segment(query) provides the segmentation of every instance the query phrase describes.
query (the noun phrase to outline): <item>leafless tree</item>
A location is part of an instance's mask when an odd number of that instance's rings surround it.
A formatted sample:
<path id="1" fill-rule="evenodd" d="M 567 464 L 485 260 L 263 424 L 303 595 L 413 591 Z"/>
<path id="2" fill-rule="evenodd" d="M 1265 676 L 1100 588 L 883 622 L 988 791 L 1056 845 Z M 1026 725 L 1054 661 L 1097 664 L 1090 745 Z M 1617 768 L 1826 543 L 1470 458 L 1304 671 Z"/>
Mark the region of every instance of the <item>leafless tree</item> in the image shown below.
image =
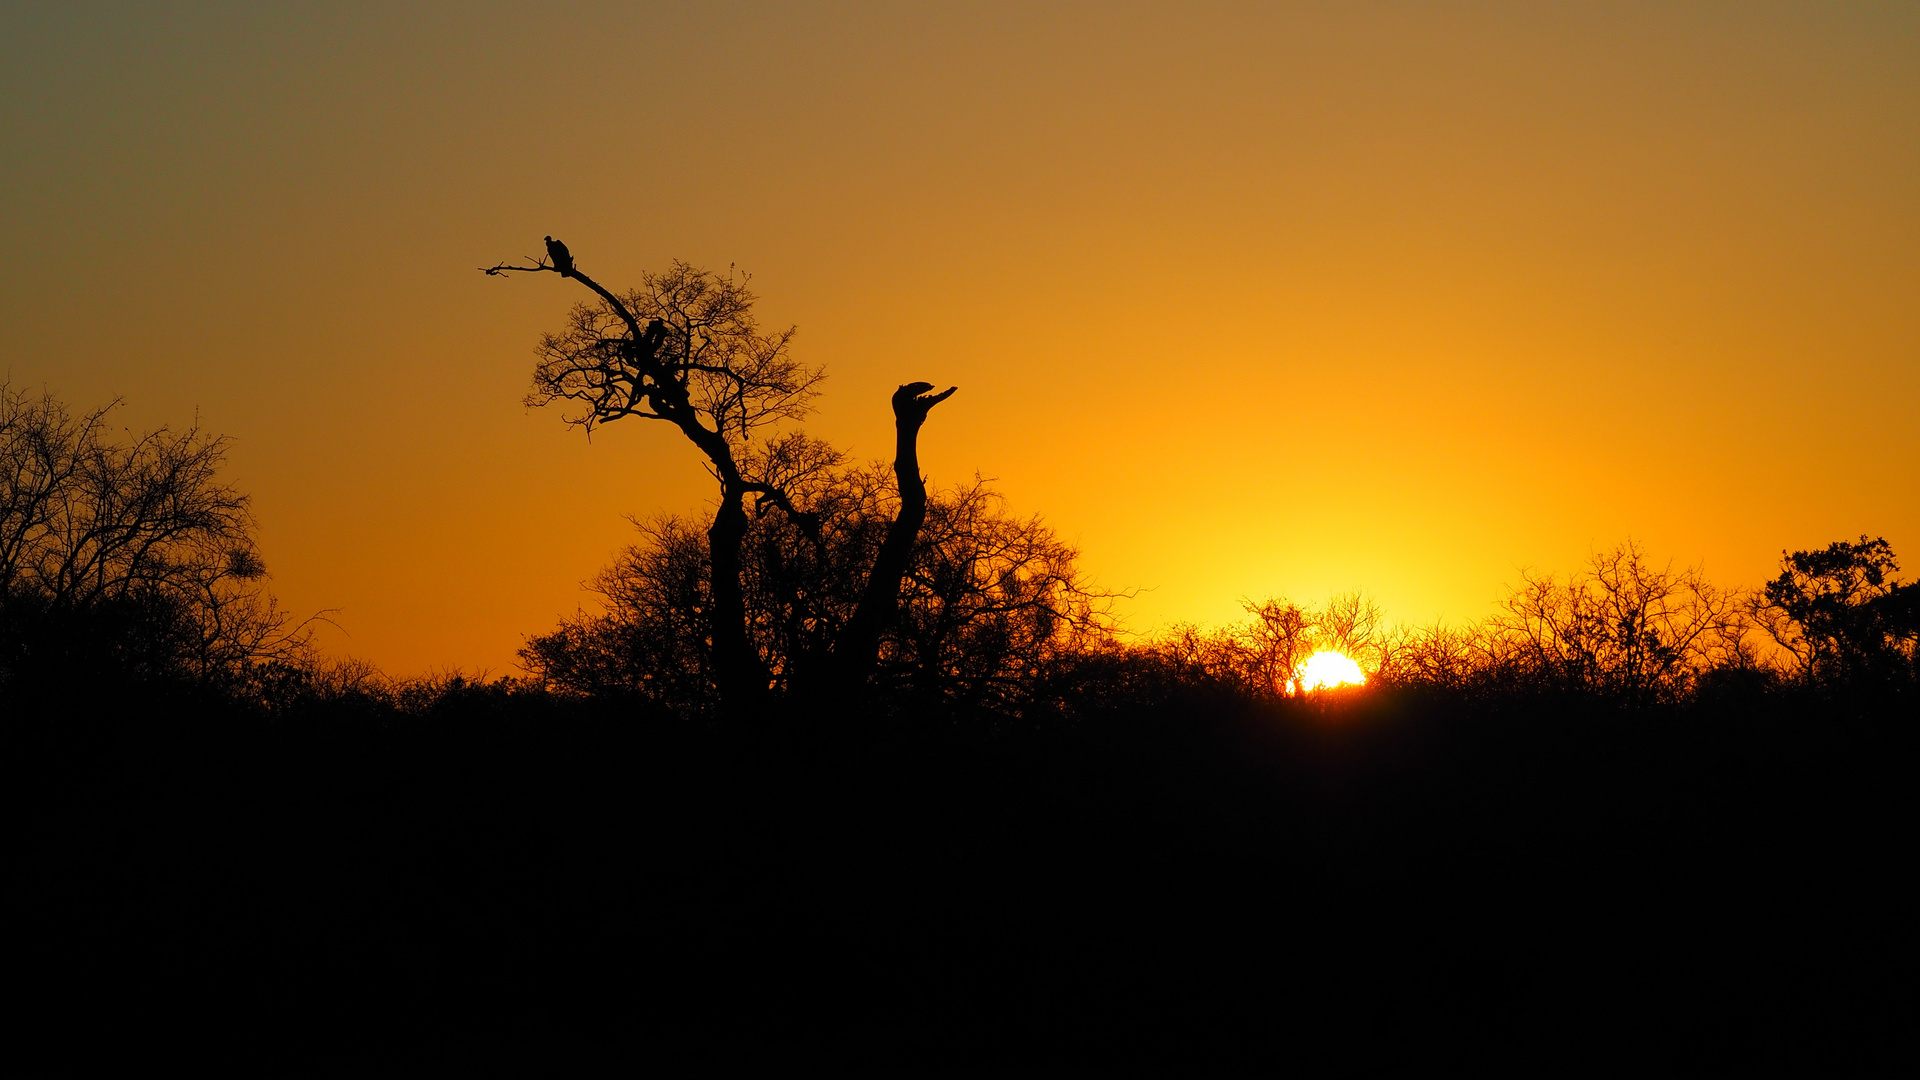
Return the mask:
<path id="1" fill-rule="evenodd" d="M 106 651 L 118 662 L 212 679 L 235 677 L 260 660 L 291 655 L 306 642 L 302 626 L 291 626 L 264 590 L 265 569 L 254 543 L 248 498 L 218 479 L 227 443 L 191 428 L 177 434 L 164 428 L 118 442 L 105 421 L 113 405 L 77 416 L 48 394 L 35 399 L 0 383 L 0 635 L 8 654 L 0 658 L 0 675 L 32 665 Z"/>
<path id="2" fill-rule="evenodd" d="M 1314 622 L 1316 649 L 1337 651 L 1355 661 L 1365 672 L 1376 672 L 1386 663 L 1391 640 L 1382 612 L 1377 603 L 1359 591 L 1335 595 L 1317 612 Z"/>
<path id="3" fill-rule="evenodd" d="M 708 534 L 713 674 L 723 696 L 744 711 L 759 705 L 766 694 L 770 677 L 748 640 L 739 548 L 749 528 L 745 500 L 754 494 L 783 504 L 786 493 L 742 473 L 741 458 L 765 426 L 805 415 L 823 372 L 794 358 L 789 350 L 795 331 L 763 332 L 752 312 L 755 299 L 742 275 L 713 273 L 676 261 L 663 273 L 642 275 L 640 287 L 618 296 L 580 270 L 565 247 L 548 240 L 548 258 L 482 268 L 485 273 L 549 272 L 581 282 L 598 300 L 573 307 L 563 330 L 542 336 L 528 404 L 536 406 L 559 402 L 574 406 L 566 420 L 588 431 L 601 424 L 632 417 L 670 423 L 700 450 L 719 485 L 719 504 Z"/>
<path id="4" fill-rule="evenodd" d="M 1429 626 L 1406 629 L 1396 634 L 1386 648 L 1378 673 L 1384 682 L 1397 682 L 1449 688 L 1461 688 L 1486 669 L 1487 653 L 1483 643 L 1484 633 L 1477 628 L 1458 628 L 1436 623 Z"/>
<path id="5" fill-rule="evenodd" d="M 975 482 L 932 499 L 900 593 L 900 615 L 881 650 L 880 663 L 916 689 L 965 704 L 1013 712 L 1023 693 L 1060 657 L 1106 636 L 1111 595 L 1087 587 L 1076 570 L 1077 551 L 1063 542 L 1039 519 L 1008 515 L 1001 498 L 976 477 Z"/>
<path id="6" fill-rule="evenodd" d="M 573 308 L 564 331 L 542 337 L 529 404 L 570 403 L 569 422 L 586 429 L 631 416 L 674 424 L 703 454 L 720 487 L 719 507 L 707 532 L 712 673 L 723 701 L 737 712 L 753 712 L 779 677 L 763 660 L 745 591 L 742 548 L 750 529 L 747 502 L 752 497 L 756 513 L 775 508 L 809 537 L 817 555 L 825 555 L 820 515 L 796 504 L 794 485 L 825 464 L 820 444 L 788 438 L 763 441 L 764 428 L 805 415 L 823 371 L 795 360 L 789 352 L 794 330 L 764 333 L 752 315 L 753 297 L 738 274 L 717 275 L 676 261 L 663 275 L 643 274 L 641 287 L 618 296 L 582 272 L 567 246 L 548 238 L 548 257 L 484 268 L 484 273 L 549 272 L 581 282 L 598 300 Z M 846 690 L 864 682 L 874 669 L 880 638 L 897 618 L 899 593 L 926 510 L 926 491 L 917 460 L 917 435 L 931 408 L 955 392 L 915 382 L 894 393 L 898 510 L 867 570 L 862 598 L 834 642 L 833 683 Z"/>
<path id="7" fill-rule="evenodd" d="M 1526 575 L 1520 588 L 1503 604 L 1504 610 L 1489 623 L 1492 630 L 1515 648 L 1523 661 L 1535 674 L 1566 686 L 1609 696 L 1631 705 L 1643 705 L 1681 695 L 1704 669 L 1745 660 L 1743 640 L 1750 627 L 1740 597 L 1711 585 L 1697 567 L 1680 570 L 1651 564 L 1639 545 L 1629 542 L 1592 557 L 1588 570 L 1560 582 L 1550 575 Z"/>
<path id="8" fill-rule="evenodd" d="M 522 662 L 548 686 L 563 692 L 632 694 L 682 711 L 697 712 L 713 705 L 709 547 L 702 529 L 687 519 L 669 516 L 636 522 L 643 538 L 620 552 L 613 564 L 597 574 L 590 587 L 604 598 L 605 613 L 567 618 L 552 632 L 532 637 L 521 651 Z"/>
<path id="9" fill-rule="evenodd" d="M 1228 634 L 1229 654 L 1237 654 L 1248 669 L 1247 681 L 1259 691 L 1281 697 L 1292 695 L 1298 684 L 1298 669 L 1316 650 L 1316 613 L 1284 599 L 1269 599 L 1260 603 L 1242 602 L 1252 618 L 1244 633 Z"/>
<path id="10" fill-rule="evenodd" d="M 1271 598 L 1257 603 L 1243 600 L 1243 607 L 1251 617 L 1247 623 L 1202 635 L 1210 665 L 1219 667 L 1219 674 L 1243 685 L 1250 692 L 1261 696 L 1288 697 L 1300 694 L 1299 668 L 1317 651 L 1339 651 L 1372 675 L 1392 660 L 1396 643 L 1377 604 L 1358 591 L 1335 595 L 1322 606 L 1302 606 L 1284 598 Z"/>

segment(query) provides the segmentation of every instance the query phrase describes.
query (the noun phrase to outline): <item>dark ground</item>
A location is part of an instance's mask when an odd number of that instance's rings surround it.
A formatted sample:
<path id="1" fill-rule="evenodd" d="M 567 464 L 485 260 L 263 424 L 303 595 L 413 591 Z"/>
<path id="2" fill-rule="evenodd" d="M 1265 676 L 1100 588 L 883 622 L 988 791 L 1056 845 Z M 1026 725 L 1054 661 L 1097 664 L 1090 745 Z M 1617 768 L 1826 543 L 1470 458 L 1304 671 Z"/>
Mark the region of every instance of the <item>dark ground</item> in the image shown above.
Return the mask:
<path id="1" fill-rule="evenodd" d="M 424 716 L 341 702 L 265 719 L 181 692 L 93 690 L 4 703 L 19 810 L 13 981 L 30 989 L 15 1015 L 41 1075 L 85 1075 L 126 1059 L 253 1075 L 595 1074 L 610 1058 L 675 1074 L 769 1062 L 903 1073 L 1089 1072 L 1395 1074 L 1449 1066 L 1542 1074 L 1677 1066 L 1698 1073 L 1781 1066 L 1830 1076 L 1911 1069 L 1913 724 L 1900 701 L 1841 702 L 1785 693 L 1633 715 L 1541 698 L 1472 703 L 1402 691 L 1265 711 L 1203 696 L 1029 729 L 919 717 L 855 726 L 779 718 L 776 734 L 736 737 L 619 707 L 476 690 L 449 695 Z"/>

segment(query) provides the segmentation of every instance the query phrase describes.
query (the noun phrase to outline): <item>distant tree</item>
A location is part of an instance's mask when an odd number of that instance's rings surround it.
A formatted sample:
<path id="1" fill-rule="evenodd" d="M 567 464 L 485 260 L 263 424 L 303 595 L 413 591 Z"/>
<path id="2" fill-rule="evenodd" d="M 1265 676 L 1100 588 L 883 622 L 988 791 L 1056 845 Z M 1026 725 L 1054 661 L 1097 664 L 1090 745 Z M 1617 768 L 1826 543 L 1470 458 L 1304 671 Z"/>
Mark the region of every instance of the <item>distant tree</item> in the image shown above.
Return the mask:
<path id="1" fill-rule="evenodd" d="M 1390 664 L 1394 643 L 1384 623 L 1384 615 L 1377 603 L 1359 591 L 1335 595 L 1319 610 L 1315 623 L 1317 648 L 1335 651 L 1351 658 L 1366 671 L 1374 672 Z"/>
<path id="2" fill-rule="evenodd" d="M 105 420 L 113 405 L 77 416 L 51 396 L 31 397 L 0 383 L 0 684 L 26 675 L 73 679 L 108 668 L 129 674 L 229 681 L 243 677 L 253 664 L 296 654 L 306 639 L 277 609 L 264 589 L 265 570 L 254 542 L 247 498 L 217 478 L 227 443 L 191 428 L 178 434 L 164 428 L 122 441 L 112 438 Z"/>
<path id="3" fill-rule="evenodd" d="M 751 311 L 755 300 L 740 274 L 714 274 L 677 261 L 663 274 L 643 274 L 640 287 L 618 296 L 581 271 L 567 246 L 548 237 L 548 257 L 523 265 L 496 264 L 485 273 L 550 272 L 581 282 L 598 300 L 574 307 L 562 332 L 542 336 L 529 404 L 570 403 L 578 408 L 567 421 L 589 431 L 601 423 L 633 417 L 670 422 L 702 452 L 719 485 L 719 504 L 707 535 L 707 606 L 700 619 L 710 639 L 710 675 L 723 702 L 746 713 L 763 704 L 775 677 L 754 645 L 743 577 L 742 547 L 749 533 L 748 498 L 756 511 L 777 508 L 803 531 L 817 530 L 818 520 L 794 505 L 792 494 L 768 468 L 778 465 L 778 453 L 762 445 L 764 428 L 805 415 L 823 372 L 791 357 L 793 329 L 763 333 Z M 898 435 L 899 515 L 865 573 L 865 593 L 842 642 L 836 668 L 843 681 L 863 681 L 873 667 L 876 636 L 891 623 L 910 547 L 924 512 L 924 491 L 915 451 L 918 432 L 932 406 L 954 393 L 928 394 L 931 384 L 903 385 L 893 400 Z"/>
<path id="4" fill-rule="evenodd" d="M 605 613 L 567 618 L 552 632 L 531 637 L 519 653 L 524 666 L 552 689 L 574 694 L 632 696 L 672 708 L 696 712 L 715 706 L 716 683 L 712 673 L 712 615 L 709 547 L 704 530 L 687 519 L 670 516 L 637 522 L 643 539 L 623 550 L 588 586 L 603 597 Z"/>
<path id="5" fill-rule="evenodd" d="M 1256 697 L 1289 697 L 1301 695 L 1300 667 L 1318 651 L 1336 651 L 1350 658 L 1370 675 L 1394 665 L 1398 640 L 1387 631 L 1378 605 L 1358 591 L 1335 595 L 1321 606 L 1301 605 L 1283 598 L 1241 602 L 1251 618 L 1246 623 L 1205 633 L 1183 629 L 1177 652 L 1209 673 L 1208 677 L 1238 686 Z"/>
<path id="6" fill-rule="evenodd" d="M 1680 570 L 1651 564 L 1639 545 L 1629 542 L 1592 557 L 1588 570 L 1560 581 L 1551 576 L 1526 576 L 1521 587 L 1503 603 L 1504 610 L 1489 622 L 1494 654 L 1545 683 L 1640 706 L 1685 695 L 1701 672 L 1721 665 L 1751 662 L 1744 640 L 1749 625 L 1738 597 L 1712 585 L 1696 567 Z"/>
<path id="7" fill-rule="evenodd" d="M 1317 613 L 1283 599 L 1269 599 L 1261 603 L 1243 602 L 1252 619 L 1244 634 L 1230 635 L 1232 646 L 1225 653 L 1242 657 L 1241 663 L 1248 669 L 1247 681 L 1254 687 L 1277 696 L 1290 696 L 1298 686 L 1298 669 L 1318 648 Z"/>
<path id="8" fill-rule="evenodd" d="M 1450 627 L 1436 622 L 1430 626 L 1403 630 L 1392 636 L 1380 672 L 1385 681 L 1459 690 L 1483 678 L 1493 665 L 1494 652 L 1489 648 L 1484 627 Z"/>
<path id="9" fill-rule="evenodd" d="M 1781 573 L 1766 585 L 1753 604 L 1754 615 L 1776 643 L 1792 657 L 1797 673 L 1804 679 L 1835 682 L 1881 678 L 1900 671 L 1912 676 L 1916 638 L 1915 585 L 1900 585 L 1893 577 L 1900 567 L 1887 540 L 1862 536 L 1856 544 L 1837 540 L 1824 549 L 1782 553 Z"/>

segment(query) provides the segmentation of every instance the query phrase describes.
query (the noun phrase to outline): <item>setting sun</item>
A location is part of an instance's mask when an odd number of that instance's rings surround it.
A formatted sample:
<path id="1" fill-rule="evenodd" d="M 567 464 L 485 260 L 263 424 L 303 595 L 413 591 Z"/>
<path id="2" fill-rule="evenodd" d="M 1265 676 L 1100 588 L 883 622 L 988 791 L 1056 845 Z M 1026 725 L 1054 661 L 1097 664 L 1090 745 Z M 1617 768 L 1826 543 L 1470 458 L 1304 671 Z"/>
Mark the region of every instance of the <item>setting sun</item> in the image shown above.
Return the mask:
<path id="1" fill-rule="evenodd" d="M 1363 685 L 1366 681 L 1366 675 L 1354 660 L 1336 651 L 1322 651 L 1314 654 L 1298 667 L 1296 681 L 1299 691 L 1304 692 L 1347 685 Z"/>

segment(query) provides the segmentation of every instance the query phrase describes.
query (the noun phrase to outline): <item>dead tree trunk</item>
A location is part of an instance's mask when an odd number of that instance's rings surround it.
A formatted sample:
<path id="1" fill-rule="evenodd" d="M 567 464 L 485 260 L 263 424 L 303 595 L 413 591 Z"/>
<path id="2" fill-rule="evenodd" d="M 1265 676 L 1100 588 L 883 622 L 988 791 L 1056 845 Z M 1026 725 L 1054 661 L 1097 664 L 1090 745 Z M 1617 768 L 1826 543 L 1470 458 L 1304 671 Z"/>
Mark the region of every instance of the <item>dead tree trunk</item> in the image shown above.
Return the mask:
<path id="1" fill-rule="evenodd" d="M 770 702 L 770 675 L 748 635 L 741 552 L 749 524 L 743 501 L 751 486 L 742 477 L 731 447 L 724 437 L 700 424 L 694 411 L 686 404 L 684 392 L 674 393 L 671 388 L 656 399 L 656 409 L 677 421 L 684 434 L 704 453 L 721 481 L 721 502 L 707 534 L 709 542 L 709 594 L 714 678 L 723 709 L 737 719 L 763 719 Z"/>
<path id="2" fill-rule="evenodd" d="M 770 675 L 747 633 L 748 618 L 742 585 L 742 545 L 749 526 L 739 487 L 727 485 L 713 523 L 709 530 L 711 624 L 715 681 L 724 707 L 738 718 L 764 719 L 764 711 L 770 703 Z"/>
<path id="3" fill-rule="evenodd" d="M 955 387 L 934 395 L 930 383 L 918 382 L 900 386 L 891 399 L 896 418 L 896 446 L 895 471 L 900 501 L 899 510 L 884 539 L 856 610 L 844 629 L 835 654 L 838 682 L 843 689 L 860 688 L 877 665 L 881 637 L 897 615 L 900 589 L 911 560 L 913 546 L 926 516 L 927 496 L 917 457 L 917 436 L 931 408 L 954 393 Z"/>

